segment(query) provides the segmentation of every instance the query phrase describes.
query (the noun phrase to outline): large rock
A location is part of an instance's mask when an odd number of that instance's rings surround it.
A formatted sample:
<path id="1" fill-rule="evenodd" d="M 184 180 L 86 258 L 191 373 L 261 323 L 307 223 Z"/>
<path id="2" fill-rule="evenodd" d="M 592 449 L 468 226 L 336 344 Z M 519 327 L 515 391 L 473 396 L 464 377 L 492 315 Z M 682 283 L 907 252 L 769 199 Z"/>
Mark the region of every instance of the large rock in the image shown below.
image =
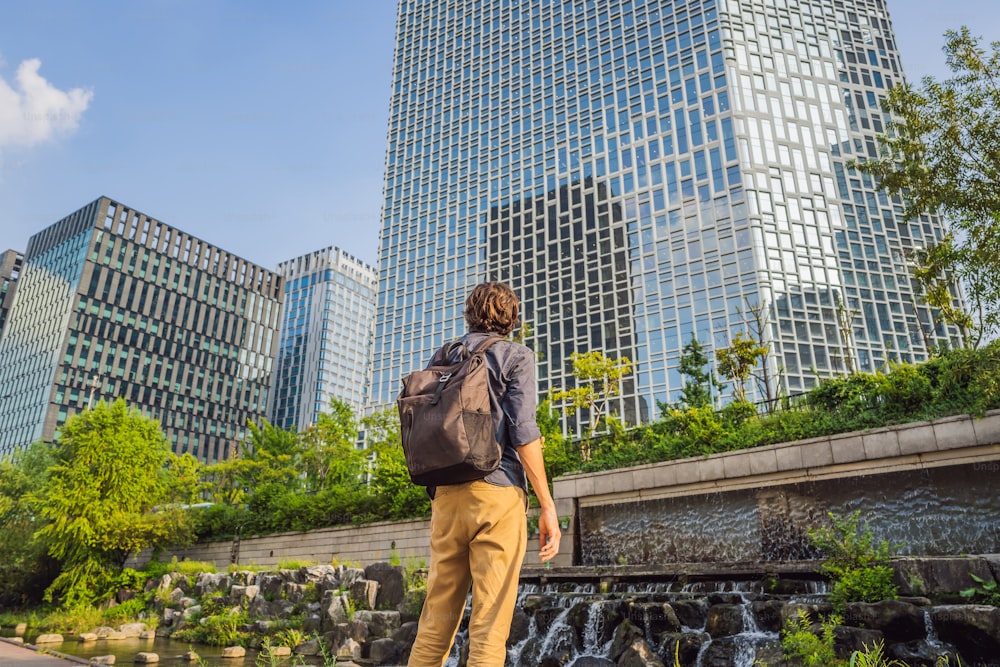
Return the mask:
<path id="1" fill-rule="evenodd" d="M 705 630 L 714 638 L 726 637 L 740 634 L 744 627 L 744 606 L 735 604 L 716 604 L 709 607 Z"/>
<path id="2" fill-rule="evenodd" d="M 299 571 L 299 576 L 303 583 L 310 583 L 318 585 L 328 577 L 336 579 L 336 573 L 335 568 L 331 565 L 314 565 L 310 566 L 302 566 Z"/>
<path id="3" fill-rule="evenodd" d="M 127 638 L 138 638 L 146 629 L 146 623 L 126 623 L 119 626 L 119 631 Z"/>
<path id="4" fill-rule="evenodd" d="M 195 586 L 195 591 L 198 597 L 204 597 L 216 592 L 227 592 L 231 583 L 231 579 L 227 573 L 212 573 L 204 572 L 199 574 Z"/>
<path id="5" fill-rule="evenodd" d="M 635 641 L 644 639 L 642 630 L 626 619 L 615 629 L 614 635 L 608 651 L 607 657 L 616 662 Z"/>
<path id="6" fill-rule="evenodd" d="M 77 641 L 82 643 L 93 642 L 97 641 L 98 638 L 96 633 L 88 633 L 80 633 L 77 637 Z"/>
<path id="7" fill-rule="evenodd" d="M 158 663 L 160 659 L 158 654 L 150 652 L 139 652 L 135 657 L 134 662 L 143 664 L 147 664 Z"/>
<path id="8" fill-rule="evenodd" d="M 377 582 L 364 579 L 353 582 L 349 590 L 351 599 L 356 609 L 365 610 L 375 610 L 379 585 Z"/>
<path id="9" fill-rule="evenodd" d="M 659 658 L 653 649 L 642 639 L 636 639 L 628 646 L 619 659 L 617 663 L 618 667 L 664 667 L 664 663 Z"/>
<path id="10" fill-rule="evenodd" d="M 246 653 L 246 649 L 241 646 L 231 646 L 223 648 L 221 655 L 222 658 L 227 658 L 232 659 L 245 657 Z"/>
<path id="11" fill-rule="evenodd" d="M 337 624 L 346 623 L 349 619 L 349 612 L 350 604 L 346 595 L 340 594 L 334 590 L 329 590 L 324 592 L 323 598 L 320 604 L 320 616 L 322 620 L 322 629 L 331 628 Z"/>
<path id="12" fill-rule="evenodd" d="M 385 562 L 377 562 L 365 568 L 365 579 L 377 582 L 378 586 L 377 598 L 373 609 L 381 610 L 394 609 L 402 602 L 406 591 L 405 572 L 403 566 L 394 566 Z"/>
<path id="13" fill-rule="evenodd" d="M 846 626 L 836 626 L 834 630 L 834 647 L 838 657 L 847 659 L 855 651 L 862 651 L 873 646 L 878 642 L 885 644 L 883 633 L 878 630 Z"/>
<path id="14" fill-rule="evenodd" d="M 700 599 L 684 599 L 671 602 L 670 605 L 683 628 L 695 630 L 704 628 L 707 618 L 709 606 L 706 600 Z"/>
<path id="15" fill-rule="evenodd" d="M 229 590 L 229 599 L 232 604 L 245 608 L 255 599 L 259 592 L 259 587 L 254 585 L 247 585 L 233 584 Z"/>
<path id="16" fill-rule="evenodd" d="M 783 603 L 777 600 L 767 600 L 750 603 L 751 611 L 753 620 L 759 630 L 767 632 L 780 632 L 781 628 L 781 610 Z"/>
<path id="17" fill-rule="evenodd" d="M 612 639 L 615 629 L 623 619 L 620 601 L 612 600 L 592 600 L 578 603 L 571 608 L 566 620 L 576 635 L 576 644 L 578 648 L 592 648 L 602 646 Z M 640 626 L 633 621 L 634 625 Z"/>
<path id="18" fill-rule="evenodd" d="M 666 633 L 661 636 L 658 651 L 658 655 L 669 665 L 673 665 L 676 657 L 682 665 L 694 665 L 703 645 L 712 639 L 705 633 L 697 632 L 688 632 L 684 633 Z"/>
<path id="19" fill-rule="evenodd" d="M 49 633 L 45 634 L 41 634 L 34 640 L 35 645 L 46 644 L 63 643 L 64 639 L 63 635 L 55 633 Z"/>
<path id="20" fill-rule="evenodd" d="M 369 643 L 368 647 L 369 651 L 369 659 L 375 666 L 397 664 L 402 651 L 402 646 L 390 638 L 382 638 Z"/>
<path id="21" fill-rule="evenodd" d="M 512 619 L 510 631 L 508 635 L 507 642 L 508 647 L 518 644 L 528 638 L 530 630 L 530 618 L 524 610 L 520 608 L 515 608 Z M 404 621 L 401 627 L 405 627 L 411 625 L 415 628 L 418 623 Z"/>
<path id="22" fill-rule="evenodd" d="M 993 660 L 1000 656 L 1000 608 L 982 605 L 946 605 L 931 608 L 930 613 L 933 626 L 941 640 L 952 644 L 956 647 L 966 661 Z"/>
<path id="23" fill-rule="evenodd" d="M 391 637 L 392 633 L 400 627 L 400 616 L 399 612 L 391 611 L 381 611 L 361 610 L 355 612 L 353 620 L 362 622 L 366 624 L 369 630 L 371 637 L 378 638 L 384 638 Z"/>
<path id="24" fill-rule="evenodd" d="M 112 654 L 107 655 L 95 656 L 88 658 L 92 664 L 111 665 L 116 664 L 116 656 Z"/>
<path id="25" fill-rule="evenodd" d="M 351 638 L 347 638 L 336 650 L 336 656 L 339 665 L 340 659 L 358 660 L 362 660 L 362 648 L 360 644 Z"/>
<path id="26" fill-rule="evenodd" d="M 678 632 L 681 628 L 681 624 L 675 612 L 671 606 L 665 603 L 643 602 L 636 602 L 628 605 L 627 615 L 629 620 L 646 631 L 647 636 L 655 637 L 668 632 Z"/>
<path id="27" fill-rule="evenodd" d="M 894 573 L 894 581 L 898 587 L 901 595 L 914 596 L 953 596 L 973 585 L 974 581 L 969 575 L 974 574 L 988 581 L 994 580 L 994 575 L 987 560 L 982 557 L 975 556 L 965 557 L 945 557 L 895 558 L 891 563 Z"/>
<path id="28" fill-rule="evenodd" d="M 844 625 L 872 629 L 881 631 L 888 642 L 907 642 L 924 638 L 926 634 L 924 611 L 911 604 L 895 600 L 888 600 L 875 603 L 850 603 L 846 605 L 843 616 Z"/>

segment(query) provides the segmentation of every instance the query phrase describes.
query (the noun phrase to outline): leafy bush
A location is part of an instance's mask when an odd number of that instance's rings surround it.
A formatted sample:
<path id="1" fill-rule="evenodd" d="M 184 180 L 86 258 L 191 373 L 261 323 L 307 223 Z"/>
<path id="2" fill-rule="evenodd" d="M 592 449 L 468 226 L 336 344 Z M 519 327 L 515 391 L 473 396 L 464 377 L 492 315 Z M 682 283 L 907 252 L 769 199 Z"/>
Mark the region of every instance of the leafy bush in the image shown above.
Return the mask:
<path id="1" fill-rule="evenodd" d="M 138 620 L 144 617 L 147 609 L 147 601 L 142 597 L 136 597 L 109 608 L 104 611 L 103 616 L 104 624 L 114 626 L 126 622 Z"/>
<path id="2" fill-rule="evenodd" d="M 894 552 L 900 545 L 891 545 L 886 541 L 876 542 L 870 529 L 862 525 L 859 510 L 846 518 L 840 517 L 832 512 L 828 513 L 832 525 L 816 529 L 810 529 L 808 534 L 812 545 L 820 550 L 827 557 L 820 569 L 832 578 L 831 601 L 836 609 L 842 609 L 847 602 L 873 602 L 897 597 L 898 590 L 893 581 L 893 571 L 888 563 Z"/>
<path id="3" fill-rule="evenodd" d="M 781 634 L 781 642 L 785 657 L 797 660 L 806 667 L 833 667 L 844 665 L 844 661 L 837 659 L 834 648 L 834 628 L 842 623 L 842 619 L 834 615 L 822 621 L 818 629 L 818 635 L 808 614 L 803 612 L 789 618 Z"/>
<path id="4" fill-rule="evenodd" d="M 968 574 L 975 581 L 976 585 L 964 590 L 960 592 L 961 597 L 975 603 L 988 605 L 996 607 L 1000 607 L 1000 589 L 996 580 L 987 581 L 973 573 Z"/>

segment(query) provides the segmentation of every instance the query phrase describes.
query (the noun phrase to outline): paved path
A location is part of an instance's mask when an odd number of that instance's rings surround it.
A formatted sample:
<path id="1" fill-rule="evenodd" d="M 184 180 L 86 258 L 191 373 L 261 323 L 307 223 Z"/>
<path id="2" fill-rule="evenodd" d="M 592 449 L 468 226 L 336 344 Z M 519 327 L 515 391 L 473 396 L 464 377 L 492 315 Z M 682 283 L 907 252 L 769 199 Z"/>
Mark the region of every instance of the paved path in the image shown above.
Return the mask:
<path id="1" fill-rule="evenodd" d="M 31 648 L 5 639 L 0 639 L 0 667 L 66 667 L 92 664 L 85 660 L 68 656 L 61 656 L 49 655 L 37 652 Z"/>

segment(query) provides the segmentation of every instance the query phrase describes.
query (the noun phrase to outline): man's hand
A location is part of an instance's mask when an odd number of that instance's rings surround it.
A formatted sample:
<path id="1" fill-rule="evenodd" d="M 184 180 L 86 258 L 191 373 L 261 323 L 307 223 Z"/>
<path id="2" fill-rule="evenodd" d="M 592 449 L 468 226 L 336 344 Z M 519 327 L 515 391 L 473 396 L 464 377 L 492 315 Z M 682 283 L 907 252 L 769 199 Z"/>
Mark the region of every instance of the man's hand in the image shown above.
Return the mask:
<path id="1" fill-rule="evenodd" d="M 547 562 L 556 556 L 559 550 L 561 536 L 561 532 L 558 519 L 554 505 L 547 508 L 543 508 L 539 516 L 539 524 L 538 522 L 540 544 L 539 554 L 541 562 Z"/>

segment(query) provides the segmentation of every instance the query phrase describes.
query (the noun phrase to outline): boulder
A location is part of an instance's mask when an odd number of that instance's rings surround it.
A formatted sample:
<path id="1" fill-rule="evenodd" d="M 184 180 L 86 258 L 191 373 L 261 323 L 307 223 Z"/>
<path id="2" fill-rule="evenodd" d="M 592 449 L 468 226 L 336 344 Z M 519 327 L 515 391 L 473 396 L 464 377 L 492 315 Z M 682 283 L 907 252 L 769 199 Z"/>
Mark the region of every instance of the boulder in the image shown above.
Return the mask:
<path id="1" fill-rule="evenodd" d="M 327 576 L 335 577 L 335 568 L 331 565 L 312 565 L 310 566 L 304 566 L 299 569 L 299 579 L 304 583 L 320 584 Z"/>
<path id="2" fill-rule="evenodd" d="M 376 640 L 368 645 L 369 655 L 369 659 L 375 666 L 398 664 L 402 649 L 401 645 L 389 638 L 382 638 Z"/>
<path id="3" fill-rule="evenodd" d="M 303 584 L 291 582 L 286 582 L 282 588 L 282 598 L 294 604 L 296 604 L 304 600 L 307 587 Z"/>
<path id="4" fill-rule="evenodd" d="M 925 596 L 931 594 L 938 596 L 952 597 L 975 583 L 968 574 L 973 573 L 988 582 L 994 580 L 994 575 L 987 560 L 982 557 L 974 556 L 966 557 L 943 557 L 897 558 L 892 560 L 891 565 L 894 571 L 894 582 L 898 586 L 900 595 L 915 596 Z"/>
<path id="5" fill-rule="evenodd" d="M 777 600 L 768 600 L 750 603 L 750 609 L 753 620 L 759 630 L 766 632 L 780 632 L 781 628 L 781 610 L 783 603 Z"/>
<path id="6" fill-rule="evenodd" d="M 361 645 L 353 639 L 348 638 L 337 648 L 336 655 L 339 665 L 339 662 L 342 658 L 352 660 L 362 660 L 362 652 Z"/>
<path id="7" fill-rule="evenodd" d="M 91 664 L 112 665 L 116 664 L 116 656 L 112 654 L 107 655 L 95 656 L 89 658 Z"/>
<path id="8" fill-rule="evenodd" d="M 15 625 L 14 632 L 15 636 L 22 637 L 26 634 L 27 630 L 27 624 L 24 622 L 20 622 Z"/>
<path id="9" fill-rule="evenodd" d="M 393 640 L 405 646 L 411 646 L 415 641 L 419 625 L 415 622 L 405 622 L 392 635 Z M 508 646 L 512 643 L 508 639 Z"/>
<path id="10" fill-rule="evenodd" d="M 55 633 L 40 634 L 35 640 L 35 645 L 47 644 L 62 643 L 64 640 L 63 635 Z"/>
<path id="11" fill-rule="evenodd" d="M 83 643 L 88 642 L 92 642 L 97 641 L 98 638 L 96 633 L 82 633 L 77 636 L 77 641 Z"/>
<path id="12" fill-rule="evenodd" d="M 292 652 L 292 648 L 287 646 L 272 646 L 267 650 L 268 655 L 275 657 L 285 657 L 290 656 Z"/>
<path id="13" fill-rule="evenodd" d="M 648 602 L 632 602 L 627 609 L 627 616 L 632 623 L 642 628 L 646 631 L 647 636 L 655 637 L 667 632 L 678 632 L 681 628 L 681 624 L 673 608 L 664 603 Z M 599 607 L 607 606 L 598 603 Z"/>
<path id="14" fill-rule="evenodd" d="M 739 634 L 743 631 L 745 610 L 742 605 L 734 604 L 716 604 L 709 607 L 705 630 L 714 638 L 726 637 Z"/>
<path id="15" fill-rule="evenodd" d="M 349 601 L 346 595 L 340 594 L 337 591 L 329 590 L 324 593 L 323 599 L 320 604 L 320 614 L 322 621 L 322 627 L 327 628 L 342 623 L 346 623 L 348 620 Z"/>
<path id="16" fill-rule="evenodd" d="M 310 656 L 320 655 L 320 645 L 318 639 L 313 639 L 296 646 L 293 650 L 296 655 Z"/>
<path id="17" fill-rule="evenodd" d="M 394 566 L 385 562 L 377 562 L 365 568 L 365 579 L 378 582 L 378 592 L 375 604 L 372 608 L 380 610 L 396 608 L 402 601 L 406 592 L 405 573 L 403 566 Z"/>
<path id="18" fill-rule="evenodd" d="M 608 651 L 607 657 L 617 662 L 622 655 L 630 648 L 635 641 L 644 639 L 642 630 L 634 625 L 630 621 L 625 620 L 616 627 L 611 644 Z"/>
<path id="19" fill-rule="evenodd" d="M 937 667 L 943 664 L 956 666 L 958 658 L 956 653 L 936 642 L 932 643 L 925 640 L 911 642 L 886 645 L 887 656 L 892 659 L 902 661 L 909 667 Z"/>
<path id="20" fill-rule="evenodd" d="M 375 610 L 379 586 L 377 582 L 363 579 L 354 582 L 350 587 L 349 591 L 350 597 L 356 609 L 367 610 Z"/>
<path id="21" fill-rule="evenodd" d="M 361 610 L 354 613 L 354 621 L 359 621 L 366 624 L 370 633 L 370 637 L 379 638 L 390 637 L 393 632 L 401 626 L 399 612 L 391 611 L 381 611 Z"/>
<path id="22" fill-rule="evenodd" d="M 510 631 L 507 640 L 507 647 L 515 645 L 525 640 L 529 636 L 530 628 L 530 617 L 520 608 L 515 608 L 512 619 Z M 415 628 L 417 623 L 413 621 L 407 622 L 404 621 L 401 627 L 406 627 L 411 625 Z"/>
<path id="23" fill-rule="evenodd" d="M 200 656 L 196 652 L 192 651 L 188 651 L 182 655 L 180 659 L 186 662 L 196 662 L 200 661 Z"/>
<path id="24" fill-rule="evenodd" d="M 665 633 L 660 638 L 658 654 L 668 665 L 674 665 L 675 658 L 683 665 L 694 665 L 703 645 L 711 639 L 707 634 L 699 632 L 686 632 L 684 633 Z"/>
<path id="25" fill-rule="evenodd" d="M 706 600 L 700 599 L 685 599 L 674 601 L 669 603 L 682 627 L 692 629 L 701 629 L 705 627 L 709 607 Z"/>
<path id="26" fill-rule="evenodd" d="M 146 630 L 141 632 L 139 636 L 139 640 L 151 640 L 155 639 L 156 635 L 156 630 Z"/>
<path id="27" fill-rule="evenodd" d="M 135 657 L 134 662 L 144 664 L 158 663 L 160 659 L 158 654 L 150 652 L 139 652 Z"/>
<path id="28" fill-rule="evenodd" d="M 939 639 L 955 646 L 966 662 L 981 660 L 992 660 L 1000 655 L 1000 608 L 983 605 L 946 605 L 931 608 L 930 613 L 932 624 L 938 635 Z"/>
<path id="29" fill-rule="evenodd" d="M 226 573 L 214 573 L 204 572 L 199 574 L 195 586 L 195 591 L 198 597 L 203 597 L 219 591 L 225 592 L 229 589 L 231 582 L 229 575 Z"/>
<path id="30" fill-rule="evenodd" d="M 895 600 L 888 600 L 875 603 L 847 603 L 843 616 L 845 625 L 881 631 L 888 642 L 906 642 L 921 639 L 927 636 L 923 611 L 911 604 Z"/>
<path id="31" fill-rule="evenodd" d="M 653 650 L 644 639 L 636 639 L 629 645 L 618 660 L 617 667 L 664 667 L 664 664 Z"/>
<path id="32" fill-rule="evenodd" d="M 126 623 L 119 626 L 118 630 L 127 638 L 138 638 L 146 629 L 146 623 Z"/>
<path id="33" fill-rule="evenodd" d="M 834 647 L 838 657 L 847 658 L 855 651 L 862 651 L 873 646 L 878 642 L 885 643 L 885 638 L 882 632 L 878 630 L 846 626 L 836 626 L 834 630 Z"/>
<path id="34" fill-rule="evenodd" d="M 232 659 L 245 657 L 246 653 L 246 649 L 241 646 L 232 646 L 223 648 L 220 658 L 228 658 Z"/>

